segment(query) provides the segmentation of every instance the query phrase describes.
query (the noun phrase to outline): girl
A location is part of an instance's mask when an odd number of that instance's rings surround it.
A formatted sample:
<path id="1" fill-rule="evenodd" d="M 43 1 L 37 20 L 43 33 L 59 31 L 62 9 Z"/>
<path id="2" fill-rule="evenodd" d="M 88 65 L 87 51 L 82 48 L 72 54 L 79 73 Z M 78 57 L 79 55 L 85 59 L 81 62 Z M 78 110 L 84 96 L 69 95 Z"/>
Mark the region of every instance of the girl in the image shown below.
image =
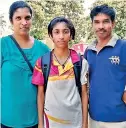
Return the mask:
<path id="1" fill-rule="evenodd" d="M 38 127 L 40 128 L 44 128 L 44 124 L 46 128 L 87 128 L 87 108 L 88 104 L 87 89 L 86 82 L 87 84 L 86 74 L 88 69 L 88 65 L 85 59 L 83 60 L 82 65 L 81 77 L 80 79 L 82 86 L 82 99 L 81 99 L 76 85 L 75 76 L 73 69 L 74 65 L 72 65 L 81 59 L 75 51 L 68 48 L 69 40 L 74 39 L 75 33 L 75 29 L 72 23 L 67 19 L 63 17 L 57 17 L 52 20 L 48 26 L 48 33 L 54 44 L 54 48 L 51 53 L 52 53 L 51 65 L 47 86 L 46 94 L 44 96 L 44 79 L 43 72 L 41 68 L 41 58 L 38 59 L 35 66 L 32 81 L 32 83 L 38 85 L 38 107 L 39 123 Z M 44 122 L 43 115 L 45 115 L 45 120 Z"/>

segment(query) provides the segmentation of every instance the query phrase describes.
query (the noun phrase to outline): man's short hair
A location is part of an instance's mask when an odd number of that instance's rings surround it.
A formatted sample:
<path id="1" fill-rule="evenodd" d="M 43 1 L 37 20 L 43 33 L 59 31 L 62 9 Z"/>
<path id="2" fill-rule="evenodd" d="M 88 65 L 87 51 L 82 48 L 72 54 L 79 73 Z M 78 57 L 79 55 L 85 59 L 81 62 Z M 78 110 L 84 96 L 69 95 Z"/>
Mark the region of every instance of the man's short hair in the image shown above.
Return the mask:
<path id="1" fill-rule="evenodd" d="M 93 21 L 94 17 L 99 14 L 102 13 L 100 14 L 105 14 L 109 16 L 112 22 L 115 21 L 116 13 L 115 14 L 115 9 L 114 8 L 109 6 L 105 4 L 99 6 L 97 6 L 92 9 L 90 15 L 91 20 Z"/>

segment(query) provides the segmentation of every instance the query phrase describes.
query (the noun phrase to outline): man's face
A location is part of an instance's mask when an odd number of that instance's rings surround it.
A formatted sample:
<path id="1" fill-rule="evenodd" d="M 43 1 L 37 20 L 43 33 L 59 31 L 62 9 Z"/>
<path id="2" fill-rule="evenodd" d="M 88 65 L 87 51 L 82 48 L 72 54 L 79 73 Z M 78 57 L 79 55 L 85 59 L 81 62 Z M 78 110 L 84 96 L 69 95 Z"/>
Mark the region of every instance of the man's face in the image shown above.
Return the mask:
<path id="1" fill-rule="evenodd" d="M 93 22 L 92 22 L 94 33 L 96 34 L 97 38 L 102 39 L 106 39 L 110 38 L 112 33 L 112 29 L 114 28 L 115 24 L 115 22 L 112 22 L 109 16 L 105 14 L 101 13 L 97 14 L 99 15 L 94 16 Z"/>

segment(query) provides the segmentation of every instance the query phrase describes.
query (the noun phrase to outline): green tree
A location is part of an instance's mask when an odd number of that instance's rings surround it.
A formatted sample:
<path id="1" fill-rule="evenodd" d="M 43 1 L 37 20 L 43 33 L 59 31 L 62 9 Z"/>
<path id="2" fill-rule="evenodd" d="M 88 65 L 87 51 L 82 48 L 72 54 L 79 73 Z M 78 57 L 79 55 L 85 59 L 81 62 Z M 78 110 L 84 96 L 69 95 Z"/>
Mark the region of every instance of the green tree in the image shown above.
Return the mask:
<path id="1" fill-rule="evenodd" d="M 75 41 L 70 43 L 77 43 L 79 42 L 81 38 L 85 37 L 85 35 L 87 32 L 86 18 L 84 15 L 84 8 L 83 6 L 84 2 L 82 1 L 72 1 L 66 2 L 48 1 L 27 1 L 32 7 L 34 12 L 33 27 L 31 31 L 31 32 L 36 38 L 41 39 L 43 39 L 48 36 L 47 31 L 47 27 L 49 23 L 54 17 L 59 16 L 63 16 L 69 18 L 73 23 L 76 29 L 76 34 Z"/>
<path id="2" fill-rule="evenodd" d="M 47 28 L 49 23 L 54 17 L 59 16 L 64 16 L 70 19 L 73 23 L 75 27 L 76 31 L 75 41 L 71 41 L 71 44 L 81 42 L 79 41 L 83 38 L 87 39 L 84 41 L 87 43 L 89 43 L 93 41 L 95 37 L 93 33 L 92 28 L 90 17 L 89 15 L 85 17 L 84 11 L 85 13 L 84 5 L 83 7 L 84 2 L 83 0 L 81 1 L 59 1 L 42 0 L 36 1 L 27 0 L 27 1 L 31 6 L 32 7 L 34 12 L 33 21 L 33 26 L 31 32 L 32 35 L 36 38 L 41 40 L 42 39 L 46 39 L 44 38 L 48 37 Z M 117 13 L 116 23 L 117 23 L 114 30 L 115 32 L 116 33 L 122 38 L 126 37 L 126 0 L 120 0 L 120 2 L 117 2 L 117 0 L 99 0 L 101 1 L 97 1 L 92 5 L 91 10 L 95 5 L 107 4 L 115 8 Z"/>
<path id="3" fill-rule="evenodd" d="M 115 34 L 116 32 L 119 37 L 120 35 L 120 38 L 126 38 L 126 0 L 103 0 L 95 2 L 93 6 L 104 4 L 107 4 L 115 9 L 116 13 L 116 25 L 114 30 Z"/>
<path id="4" fill-rule="evenodd" d="M 4 27 L 6 26 L 6 21 L 4 19 L 4 14 L 0 14 L 0 34 L 1 36 L 3 29 L 4 31 Z"/>

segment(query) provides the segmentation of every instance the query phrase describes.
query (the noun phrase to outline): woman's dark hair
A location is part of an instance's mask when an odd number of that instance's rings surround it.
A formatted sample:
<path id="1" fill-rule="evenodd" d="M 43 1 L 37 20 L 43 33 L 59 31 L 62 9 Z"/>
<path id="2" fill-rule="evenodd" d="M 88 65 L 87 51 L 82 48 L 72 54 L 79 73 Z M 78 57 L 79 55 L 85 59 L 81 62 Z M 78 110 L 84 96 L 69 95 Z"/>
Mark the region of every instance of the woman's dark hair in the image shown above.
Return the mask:
<path id="1" fill-rule="evenodd" d="M 30 14 L 32 15 L 32 9 L 31 8 L 26 2 L 22 1 L 16 1 L 15 3 L 14 1 L 10 7 L 9 12 L 9 18 L 11 22 L 13 17 L 13 16 L 15 12 L 18 8 L 25 8 L 25 7 L 29 9 Z"/>
<path id="2" fill-rule="evenodd" d="M 52 20 L 51 21 L 48 26 L 48 35 L 51 35 L 52 37 L 52 31 L 55 25 L 58 23 L 64 22 L 70 30 L 70 36 L 71 34 L 73 41 L 75 37 L 75 29 L 73 23 L 69 20 L 64 17 L 57 17 Z"/>
<path id="3" fill-rule="evenodd" d="M 105 14 L 109 16 L 112 22 L 116 20 L 115 19 L 116 14 L 114 8 L 107 6 L 109 5 L 104 4 L 104 5 L 97 6 L 92 9 L 90 15 L 92 22 L 94 18 L 94 16 L 95 16 L 99 14 L 100 13 Z"/>

